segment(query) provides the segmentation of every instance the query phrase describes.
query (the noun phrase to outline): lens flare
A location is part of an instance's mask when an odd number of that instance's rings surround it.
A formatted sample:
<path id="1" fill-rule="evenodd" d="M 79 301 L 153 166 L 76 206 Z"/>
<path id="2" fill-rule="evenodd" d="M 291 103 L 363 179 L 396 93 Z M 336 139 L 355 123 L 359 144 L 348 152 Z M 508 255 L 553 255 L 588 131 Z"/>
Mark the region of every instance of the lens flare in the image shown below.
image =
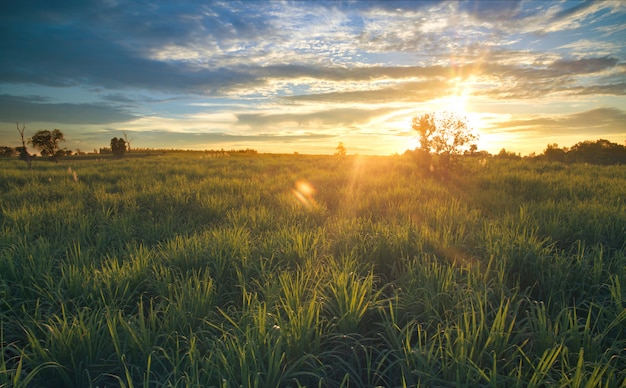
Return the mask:
<path id="1" fill-rule="evenodd" d="M 295 182 L 295 186 L 292 190 L 292 192 L 298 201 L 302 204 L 309 209 L 317 207 L 317 204 L 314 197 L 317 191 L 314 186 L 304 179 L 300 179 Z"/>

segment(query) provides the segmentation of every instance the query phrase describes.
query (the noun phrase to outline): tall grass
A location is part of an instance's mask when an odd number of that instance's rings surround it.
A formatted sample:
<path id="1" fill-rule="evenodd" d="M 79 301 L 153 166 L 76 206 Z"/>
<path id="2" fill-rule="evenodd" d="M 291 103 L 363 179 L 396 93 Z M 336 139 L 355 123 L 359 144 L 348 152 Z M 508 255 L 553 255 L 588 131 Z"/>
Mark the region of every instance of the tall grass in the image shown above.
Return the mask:
<path id="1" fill-rule="evenodd" d="M 261 386 L 494 386 L 526 386 L 618 387 L 626 385 L 626 239 L 626 169 L 622 166 L 585 166 L 523 161 L 464 159 L 456 172 L 433 172 L 408 157 L 352 157 L 267 155 L 204 159 L 195 155 L 170 155 L 140 159 L 63 161 L 57 164 L 35 162 L 32 170 L 15 161 L 0 160 L 0 386 Z"/>

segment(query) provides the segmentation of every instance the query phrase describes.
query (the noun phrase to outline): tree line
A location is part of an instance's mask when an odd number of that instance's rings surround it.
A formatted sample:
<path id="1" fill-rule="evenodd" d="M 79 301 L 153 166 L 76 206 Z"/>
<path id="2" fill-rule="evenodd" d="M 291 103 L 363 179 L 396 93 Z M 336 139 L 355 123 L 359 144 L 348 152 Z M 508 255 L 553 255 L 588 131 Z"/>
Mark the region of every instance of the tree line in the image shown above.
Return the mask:
<path id="1" fill-rule="evenodd" d="M 410 127 L 417 133 L 420 147 L 406 152 L 431 165 L 434 161 L 441 167 L 448 168 L 453 166 L 458 156 L 493 156 L 485 151 L 478 151 L 476 143 L 478 136 L 470 125 L 466 116 L 455 112 L 442 111 L 413 116 Z M 532 154 L 527 158 L 566 163 L 583 163 L 607 165 L 612 164 L 626 164 L 626 146 L 603 139 L 594 141 L 586 140 L 569 147 L 560 148 L 556 143 L 549 144 L 541 155 Z M 60 148 L 59 143 L 65 140 L 64 134 L 58 129 L 37 131 L 31 138 L 25 138 L 25 126 L 20 127 L 16 122 L 18 132 L 21 138 L 22 146 L 16 147 L 0 146 L 0 156 L 9 157 L 18 156 L 30 165 L 33 157 L 28 151 L 27 143 L 39 150 L 41 156 L 56 161 L 63 156 L 72 155 L 72 151 Z M 110 147 L 101 147 L 99 154 L 112 154 L 116 157 L 121 157 L 130 151 L 130 141 L 124 133 L 124 138 L 113 137 L 110 142 Z M 518 154 L 503 149 L 494 157 L 501 158 L 522 158 Z M 341 141 L 336 149 L 335 155 L 347 155 L 346 147 Z M 255 150 L 245 149 L 240 152 L 257 154 Z"/>
<path id="2" fill-rule="evenodd" d="M 611 142 L 605 139 L 600 139 L 596 141 L 583 141 L 576 144 L 571 147 L 567 147 L 559 148 L 557 144 L 549 144 L 540 157 L 546 160 L 558 162 L 573 163 L 584 163 L 604 165 L 617 164 L 626 164 L 626 146 Z"/>
<path id="3" fill-rule="evenodd" d="M 25 138 L 25 124 L 20 128 L 19 123 L 16 123 L 17 129 L 21 139 L 22 146 L 14 147 L 4 146 L 0 146 L 0 156 L 9 157 L 19 156 L 22 160 L 26 161 L 30 167 L 32 159 L 36 156 L 28 151 L 27 144 L 31 145 L 38 150 L 42 157 L 46 157 L 57 162 L 59 157 L 72 155 L 73 151 L 65 149 L 61 149 L 59 143 L 66 140 L 63 132 L 58 129 L 48 130 L 39 130 L 29 138 Z M 100 153 L 111 153 L 115 156 L 120 157 L 130 150 L 130 142 L 125 134 L 124 138 L 119 138 L 115 137 L 111 139 L 110 148 L 100 148 Z M 79 155 L 82 152 L 76 151 Z"/>
<path id="4" fill-rule="evenodd" d="M 474 142 L 478 140 L 478 136 L 474 133 L 466 116 L 453 112 L 435 112 L 420 115 L 413 117 L 411 124 L 413 130 L 418 133 L 420 147 L 413 152 L 426 161 L 431 161 L 431 156 L 436 155 L 438 159 L 438 163 L 449 167 L 457 155 L 484 156 L 492 156 L 484 151 L 477 152 L 477 146 Z M 626 146 L 611 142 L 605 139 L 600 139 L 595 141 L 586 140 L 569 147 L 560 148 L 556 143 L 549 144 L 542 154 L 538 155 L 531 154 L 528 158 L 533 159 L 567 163 L 584 163 L 604 165 L 617 164 L 626 164 Z M 522 158 L 518 154 L 503 149 L 494 157 L 501 158 Z"/>

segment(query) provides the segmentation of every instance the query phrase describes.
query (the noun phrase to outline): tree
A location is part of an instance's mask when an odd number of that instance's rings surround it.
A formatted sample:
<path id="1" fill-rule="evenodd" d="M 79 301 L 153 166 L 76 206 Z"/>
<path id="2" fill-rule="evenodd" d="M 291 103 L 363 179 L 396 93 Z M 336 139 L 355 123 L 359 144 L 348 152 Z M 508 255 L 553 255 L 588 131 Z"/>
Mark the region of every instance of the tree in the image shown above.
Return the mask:
<path id="1" fill-rule="evenodd" d="M 131 141 L 134 139 L 128 139 L 127 133 L 125 131 L 124 134 L 124 139 L 126 143 L 126 149 L 129 154 L 131 151 Z"/>
<path id="2" fill-rule="evenodd" d="M 336 151 L 335 155 L 344 156 L 345 156 L 347 152 L 345 147 L 343 143 L 344 142 L 339 142 L 338 146 L 336 147 Z"/>
<path id="3" fill-rule="evenodd" d="M 123 157 L 126 151 L 126 142 L 124 139 L 115 137 L 111 139 L 111 144 L 110 142 L 112 153 L 117 157 Z"/>
<path id="4" fill-rule="evenodd" d="M 451 156 L 461 154 L 466 150 L 468 145 L 478 139 L 478 135 L 474 133 L 466 116 L 454 112 L 446 111 L 428 113 L 413 117 L 411 125 L 413 130 L 418 131 L 420 147 L 422 151 L 428 154 L 434 154 L 439 155 L 442 163 L 446 165 L 449 164 Z"/>
<path id="5" fill-rule="evenodd" d="M 435 119 L 435 113 L 427 113 L 419 116 L 414 116 L 412 120 L 412 129 L 418 132 L 419 136 L 420 148 L 427 153 L 430 153 L 431 147 L 431 138 L 436 128 Z"/>
<path id="6" fill-rule="evenodd" d="M 521 159 L 521 156 L 517 154 L 513 151 L 508 151 L 504 148 L 502 148 L 497 155 L 495 155 L 496 158 L 505 159 Z"/>
<path id="7" fill-rule="evenodd" d="M 571 147 L 567 154 L 569 160 L 577 162 L 582 162 L 594 164 L 602 164 L 606 165 L 611 164 L 621 164 L 626 163 L 626 147 L 616 143 L 613 143 L 605 139 L 600 139 L 594 142 L 592 141 L 586 141 L 580 142 Z"/>
<path id="8" fill-rule="evenodd" d="M 17 150 L 14 148 L 6 146 L 0 146 L 0 156 L 5 157 L 12 157 L 16 155 L 17 155 Z"/>
<path id="9" fill-rule="evenodd" d="M 25 127 L 25 123 L 20 130 L 18 122 L 17 124 L 16 122 L 17 129 L 20 134 L 21 138 L 22 146 L 15 149 L 20 153 L 20 159 L 25 161 L 30 169 L 32 167 L 32 163 L 30 154 L 28 153 L 26 145 L 26 141 L 24 137 Z"/>
<path id="10" fill-rule="evenodd" d="M 31 138 L 29 142 L 35 147 L 39 149 L 42 156 L 48 156 L 56 160 L 57 152 L 59 148 L 58 143 L 65 140 L 62 132 L 57 129 L 52 130 L 54 131 L 44 130 L 40 130 L 35 133 Z"/>
<path id="11" fill-rule="evenodd" d="M 558 143 L 552 143 L 547 145 L 547 147 L 544 151 L 544 156 L 547 160 L 551 161 L 560 162 L 564 162 L 566 156 L 567 150 L 559 148 Z"/>

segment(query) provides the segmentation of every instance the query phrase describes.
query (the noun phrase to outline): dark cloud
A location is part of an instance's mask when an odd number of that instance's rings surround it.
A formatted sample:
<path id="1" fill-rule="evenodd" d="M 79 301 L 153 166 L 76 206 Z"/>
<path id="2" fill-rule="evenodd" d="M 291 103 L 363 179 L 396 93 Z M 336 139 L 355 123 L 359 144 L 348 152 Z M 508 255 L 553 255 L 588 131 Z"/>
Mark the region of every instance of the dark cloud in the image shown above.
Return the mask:
<path id="1" fill-rule="evenodd" d="M 41 32 L 39 36 L 26 43 L 1 41 L 0 51 L 10 53 L 11 61 L 0 61 L 0 83 L 24 83 L 58 87 L 83 85 L 117 89 L 137 88 L 170 92 L 182 92 L 202 94 L 212 94 L 226 89 L 264 83 L 257 76 L 232 69 L 220 68 L 210 70 L 194 68 L 185 64 L 175 64 L 143 58 L 121 46 L 109 41 L 103 41 L 97 36 L 84 33 L 79 37 L 72 37 L 65 32 L 45 33 Z M 48 40 L 47 44 L 31 43 L 44 38 Z"/>
<path id="2" fill-rule="evenodd" d="M 574 75 L 594 73 L 616 66 L 619 62 L 618 58 L 607 57 L 593 58 L 585 58 L 573 60 L 557 60 L 548 66 L 548 70 L 553 70 L 556 74 L 563 75 Z"/>
<path id="3" fill-rule="evenodd" d="M 79 2 L 61 5 L 49 1 L 40 7 L 40 3 L 18 2 L 27 4 L 11 6 L 0 20 L 6 21 L 0 29 L 3 37 L 0 41 L 0 50 L 5 58 L 12 59 L 0 61 L 0 83 L 24 83 L 58 87 L 82 85 L 109 88 L 141 88 L 149 90 L 175 91 L 209 94 L 222 90 L 263 81 L 254 76 L 233 69 L 217 68 L 207 69 L 188 63 L 171 63 L 148 58 L 150 51 L 168 44 L 188 44 L 201 40 L 222 39 L 229 34 L 238 38 L 262 35 L 263 23 L 247 23 L 250 14 L 239 15 L 235 12 L 227 13 L 228 7 L 223 7 L 218 14 L 200 5 L 191 4 L 122 2 L 116 7 L 97 6 L 93 4 L 86 6 Z M 210 2 L 206 7 L 216 5 Z"/>
<path id="4" fill-rule="evenodd" d="M 558 21 L 569 18 L 577 14 L 581 13 L 587 9 L 588 9 L 594 5 L 594 1 L 587 0 L 580 3 L 572 7 L 566 8 L 562 10 L 557 13 L 552 17 L 551 21 Z"/>
<path id="5" fill-rule="evenodd" d="M 133 106 L 133 107 L 137 106 L 140 101 L 136 98 L 130 97 L 128 95 L 121 93 L 108 93 L 101 96 L 101 100 L 117 104 L 123 104 L 127 106 Z"/>
<path id="6" fill-rule="evenodd" d="M 103 124 L 132 121 L 140 117 L 123 109 L 114 107 L 104 104 L 81 104 L 59 103 L 47 103 L 41 98 L 37 97 L 33 98 L 29 98 L 6 95 L 0 95 L 0 122 L 47 122 L 69 124 Z"/>
<path id="7" fill-rule="evenodd" d="M 3 24 L 14 22 L 25 22 L 34 21 L 38 23 L 42 22 L 56 24 L 66 23 L 70 20 L 77 18 L 91 11 L 98 6 L 98 2 L 89 0 L 69 0 L 59 1 L 37 0 L 32 0 L 28 1 L 15 1 L 3 2 L 0 14 L 0 20 Z"/>
<path id="8" fill-rule="evenodd" d="M 589 129 L 604 129 L 609 131 L 622 132 L 626 131 L 626 112 L 615 108 L 599 108 L 566 116 L 560 123 L 570 128 Z"/>

